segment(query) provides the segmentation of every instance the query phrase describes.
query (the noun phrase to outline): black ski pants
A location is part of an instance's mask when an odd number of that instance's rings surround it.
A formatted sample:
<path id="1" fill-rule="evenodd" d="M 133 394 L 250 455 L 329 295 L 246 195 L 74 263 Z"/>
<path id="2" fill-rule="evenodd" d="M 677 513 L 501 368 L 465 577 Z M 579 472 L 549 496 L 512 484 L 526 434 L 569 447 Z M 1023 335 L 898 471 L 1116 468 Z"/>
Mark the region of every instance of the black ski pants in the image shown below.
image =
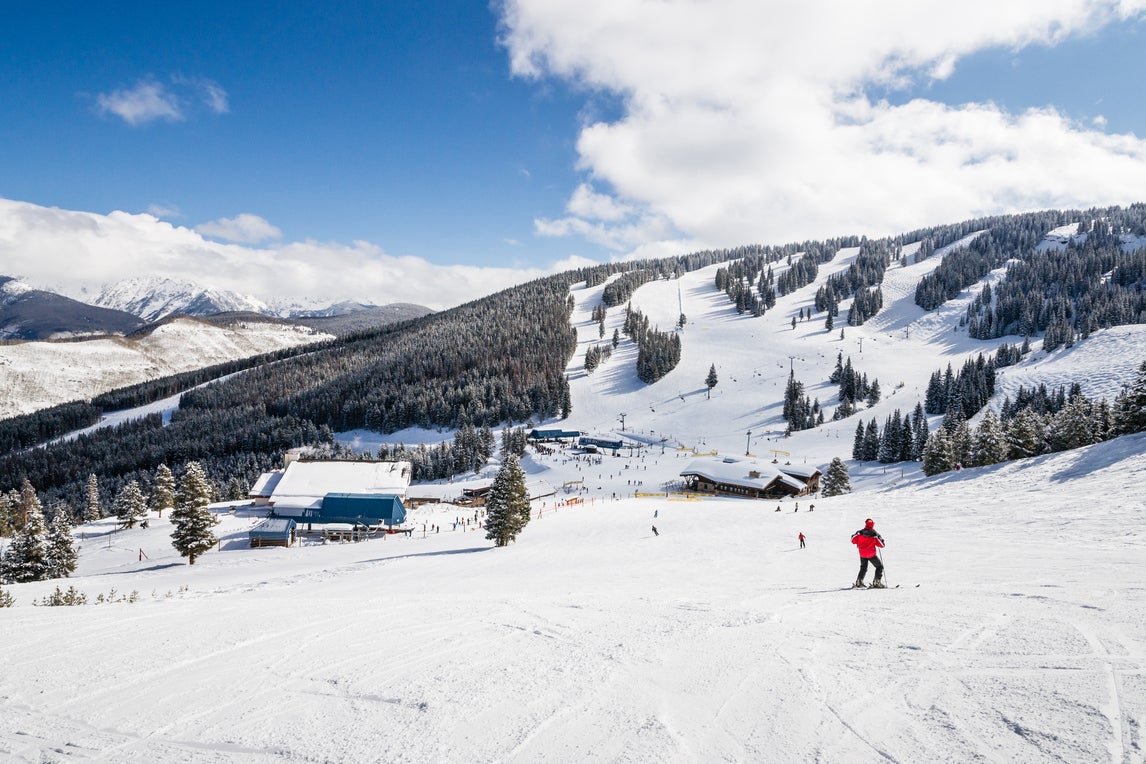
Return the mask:
<path id="1" fill-rule="evenodd" d="M 883 564 L 879 557 L 875 556 L 870 558 L 861 558 L 860 568 L 857 580 L 863 580 L 867 572 L 869 562 L 874 566 L 875 572 L 874 580 L 881 580 L 883 573 Z"/>

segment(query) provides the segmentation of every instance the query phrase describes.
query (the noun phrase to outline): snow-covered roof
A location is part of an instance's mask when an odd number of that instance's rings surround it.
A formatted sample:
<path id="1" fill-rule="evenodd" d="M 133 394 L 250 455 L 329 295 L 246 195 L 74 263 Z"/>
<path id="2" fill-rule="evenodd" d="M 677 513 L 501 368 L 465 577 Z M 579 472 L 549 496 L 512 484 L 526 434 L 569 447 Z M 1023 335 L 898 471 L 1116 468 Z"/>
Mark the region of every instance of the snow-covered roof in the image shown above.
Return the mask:
<path id="1" fill-rule="evenodd" d="M 526 482 L 525 486 L 528 498 L 532 500 L 543 497 L 555 495 L 556 491 L 552 485 L 548 481 L 542 480 L 535 480 Z"/>
<path id="2" fill-rule="evenodd" d="M 284 506 L 310 506 L 329 493 L 353 493 L 362 494 L 383 493 L 404 496 L 409 485 L 412 467 L 410 462 L 368 461 L 294 461 L 288 465 L 271 494 L 270 500 L 276 508 Z"/>
<path id="3" fill-rule="evenodd" d="M 250 497 L 270 497 L 278 484 L 283 474 L 282 470 L 276 470 L 271 472 L 262 473 L 254 485 L 249 492 Z"/>
<path id="4" fill-rule="evenodd" d="M 760 463 L 754 460 L 727 458 L 721 459 L 707 458 L 693 460 L 680 474 L 684 476 L 699 476 L 718 483 L 762 490 L 777 480 L 788 486 L 801 491 L 807 489 L 807 484 L 785 473 L 770 463 Z"/>

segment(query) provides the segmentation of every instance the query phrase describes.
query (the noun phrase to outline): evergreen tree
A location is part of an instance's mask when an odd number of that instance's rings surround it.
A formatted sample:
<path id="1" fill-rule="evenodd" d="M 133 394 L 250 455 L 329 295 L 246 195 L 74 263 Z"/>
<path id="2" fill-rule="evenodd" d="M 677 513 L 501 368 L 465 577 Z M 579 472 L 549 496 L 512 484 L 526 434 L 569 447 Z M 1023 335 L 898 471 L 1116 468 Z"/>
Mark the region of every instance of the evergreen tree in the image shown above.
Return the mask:
<path id="1" fill-rule="evenodd" d="M 1120 435 L 1129 434 L 1146 431 L 1146 360 L 1139 367 L 1135 381 L 1116 398 L 1113 413 L 1114 423 L 1113 430 L 1115 434 Z"/>
<path id="2" fill-rule="evenodd" d="M 163 509 L 173 507 L 175 499 L 175 479 L 169 467 L 161 463 L 156 469 L 155 477 L 152 482 L 152 488 L 149 500 L 149 505 L 161 518 Z"/>
<path id="3" fill-rule="evenodd" d="M 143 519 L 146 515 L 147 511 L 146 501 L 136 480 L 131 480 L 125 485 L 116 498 L 113 506 L 113 510 L 120 521 L 127 528 L 133 528 L 136 522 Z"/>
<path id="4" fill-rule="evenodd" d="M 710 398 L 711 390 L 713 388 L 717 385 L 718 379 L 714 364 L 712 364 L 705 380 L 705 384 L 707 388 L 707 397 Z"/>
<path id="5" fill-rule="evenodd" d="M 874 418 L 869 422 L 865 431 L 863 451 L 863 461 L 876 461 L 879 455 L 880 439 L 878 421 Z"/>
<path id="6" fill-rule="evenodd" d="M 11 594 L 0 588 L 0 608 L 13 607 L 15 603 L 15 601 Z"/>
<path id="7" fill-rule="evenodd" d="M 839 457 L 834 457 L 831 462 L 825 474 L 821 491 L 824 497 L 840 495 L 851 491 L 848 468 Z"/>
<path id="8" fill-rule="evenodd" d="M 949 434 L 953 457 L 957 465 L 964 466 L 970 465 L 972 460 L 973 436 L 970 427 L 966 420 L 962 420 L 955 427 L 954 431 Z"/>
<path id="9" fill-rule="evenodd" d="M 40 503 L 33 489 L 32 494 L 34 501 L 28 502 L 23 525 L 13 538 L 0 563 L 0 578 L 7 582 L 20 583 L 44 580 L 48 577 L 50 568 L 49 551 L 47 541 L 47 531 Z"/>
<path id="10" fill-rule="evenodd" d="M 881 397 L 881 394 L 878 380 L 873 380 L 870 385 L 866 397 L 866 404 L 869 409 L 878 403 Z"/>
<path id="11" fill-rule="evenodd" d="M 0 492 L 0 537 L 7 537 L 12 535 L 15 529 L 15 507 L 6 493 Z"/>
<path id="12" fill-rule="evenodd" d="M 101 519 L 104 515 L 100 499 L 97 475 L 93 473 L 88 476 L 86 491 L 86 507 L 84 515 L 85 522 L 91 522 Z"/>
<path id="13" fill-rule="evenodd" d="M 75 547 L 70 512 L 66 506 L 60 505 L 57 510 L 47 530 L 46 536 L 47 556 L 48 567 L 47 574 L 48 578 L 58 578 L 69 577 L 76 567 L 78 559 L 78 551 Z"/>
<path id="14" fill-rule="evenodd" d="M 496 546 L 503 547 L 516 540 L 517 535 L 522 531 L 529 520 L 530 506 L 525 484 L 524 473 L 516 456 L 509 455 L 493 481 L 486 505 L 486 538 L 495 541 Z"/>
<path id="15" fill-rule="evenodd" d="M 1025 458 L 1041 454 L 1046 451 L 1046 423 L 1040 414 L 1028 407 L 1021 410 L 1006 422 L 1005 435 L 1008 447 L 1008 455 L 1010 459 Z"/>
<path id="16" fill-rule="evenodd" d="M 230 501 L 237 501 L 247 499 L 250 492 L 249 487 L 239 476 L 233 476 L 229 481 L 226 498 Z"/>
<path id="17" fill-rule="evenodd" d="M 198 462 L 188 462 L 176 495 L 171 517 L 174 528 L 172 535 L 173 547 L 193 565 L 196 558 L 212 548 L 217 543 L 212 529 L 216 522 L 209 509 L 211 491 L 211 487 L 201 467 Z"/>
<path id="18" fill-rule="evenodd" d="M 1054 452 L 1078 448 L 1099 442 L 1096 423 L 1091 411 L 1091 406 L 1084 398 L 1078 397 L 1071 399 L 1063 408 L 1051 417 L 1047 429 L 1047 443 Z"/>
<path id="19" fill-rule="evenodd" d="M 931 476 L 954 469 L 955 459 L 951 441 L 947 431 L 941 427 L 928 436 L 922 455 L 922 469 L 925 475 Z"/>
<path id="20" fill-rule="evenodd" d="M 865 430 L 862 418 L 857 424 L 853 442 L 852 457 L 855 460 L 863 460 L 864 450 Z"/>
<path id="21" fill-rule="evenodd" d="M 1009 452 L 1009 448 L 1003 426 L 992 410 L 988 407 L 974 433 L 971 464 L 975 466 L 989 466 L 1006 460 Z"/>

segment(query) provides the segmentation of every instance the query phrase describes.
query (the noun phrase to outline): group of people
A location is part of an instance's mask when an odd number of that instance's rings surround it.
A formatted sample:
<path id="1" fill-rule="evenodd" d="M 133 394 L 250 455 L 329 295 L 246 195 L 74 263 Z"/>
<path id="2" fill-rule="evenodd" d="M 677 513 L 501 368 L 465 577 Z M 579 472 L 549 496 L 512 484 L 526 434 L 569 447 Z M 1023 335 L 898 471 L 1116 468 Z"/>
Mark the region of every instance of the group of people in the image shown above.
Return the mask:
<path id="1" fill-rule="evenodd" d="M 868 517 L 865 521 L 865 527 L 857 531 L 852 536 L 851 541 L 857 548 L 860 558 L 860 567 L 858 577 L 852 588 L 865 588 L 864 580 L 866 576 L 869 564 L 874 568 L 874 577 L 870 588 L 886 588 L 883 578 L 884 565 L 877 551 L 885 546 L 883 538 L 874 528 L 874 521 Z M 797 538 L 801 549 L 806 547 L 806 536 L 800 531 Z"/>

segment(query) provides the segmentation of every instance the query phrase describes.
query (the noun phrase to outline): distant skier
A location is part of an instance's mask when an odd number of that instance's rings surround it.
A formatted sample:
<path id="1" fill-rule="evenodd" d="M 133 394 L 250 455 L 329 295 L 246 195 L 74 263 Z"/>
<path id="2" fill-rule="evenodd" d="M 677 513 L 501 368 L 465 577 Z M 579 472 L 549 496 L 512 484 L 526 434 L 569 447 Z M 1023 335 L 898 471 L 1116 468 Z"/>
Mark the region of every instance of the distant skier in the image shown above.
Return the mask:
<path id="1" fill-rule="evenodd" d="M 874 521 L 870 518 L 865 521 L 865 527 L 852 535 L 851 542 L 857 546 L 861 560 L 859 574 L 853 588 L 864 588 L 863 580 L 866 574 L 869 560 L 875 569 L 875 575 L 870 588 L 886 588 L 882 581 L 883 565 L 878 555 L 878 549 L 885 546 L 883 539 L 874 529 Z"/>
<path id="2" fill-rule="evenodd" d="M 659 536 L 659 532 L 654 524 L 651 529 L 654 534 L 654 536 Z"/>
<path id="3" fill-rule="evenodd" d="M 801 549 L 805 548 L 805 536 L 801 531 L 798 536 L 799 543 Z"/>
<path id="4" fill-rule="evenodd" d="M 809 507 L 808 511 L 810 512 L 814 511 L 814 504 L 811 504 Z"/>

